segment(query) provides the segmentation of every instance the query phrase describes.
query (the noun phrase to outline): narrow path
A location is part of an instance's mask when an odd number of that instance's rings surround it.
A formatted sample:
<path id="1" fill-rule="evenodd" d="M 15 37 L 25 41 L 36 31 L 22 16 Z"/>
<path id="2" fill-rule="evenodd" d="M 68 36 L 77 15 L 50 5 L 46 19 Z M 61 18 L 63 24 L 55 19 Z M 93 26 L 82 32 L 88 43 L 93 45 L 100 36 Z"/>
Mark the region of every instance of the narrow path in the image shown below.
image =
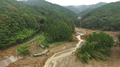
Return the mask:
<path id="1" fill-rule="evenodd" d="M 36 39 L 36 38 L 40 36 L 41 35 L 38 35 L 31 40 L 25 43 L 29 43 Z"/>

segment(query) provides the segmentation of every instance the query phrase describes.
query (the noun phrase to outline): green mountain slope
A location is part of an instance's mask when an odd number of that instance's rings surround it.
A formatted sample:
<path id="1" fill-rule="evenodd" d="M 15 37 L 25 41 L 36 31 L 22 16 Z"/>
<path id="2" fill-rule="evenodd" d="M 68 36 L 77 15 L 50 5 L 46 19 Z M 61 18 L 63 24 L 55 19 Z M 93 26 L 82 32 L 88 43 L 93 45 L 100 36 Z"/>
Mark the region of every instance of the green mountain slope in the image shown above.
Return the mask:
<path id="1" fill-rule="evenodd" d="M 77 13 L 81 12 L 80 11 L 78 7 L 74 6 L 63 6 L 68 9 L 69 9 L 74 12 Z"/>
<path id="2" fill-rule="evenodd" d="M 57 40 L 58 42 L 60 37 L 61 40 L 69 40 L 66 38 L 72 39 L 68 37 L 71 36 L 72 32 L 70 31 L 74 31 L 74 24 L 70 23 L 69 19 L 66 17 L 62 15 L 55 11 L 46 9 L 41 7 L 35 6 L 27 5 L 24 3 L 18 2 L 14 0 L 0 0 L 0 49 L 4 49 L 16 43 L 20 43 L 24 42 L 24 40 L 30 37 L 35 34 L 41 30 L 45 31 L 46 37 L 48 37 L 52 35 L 53 35 L 53 36 L 57 34 L 48 34 L 51 32 L 52 24 L 54 26 L 56 26 L 66 28 L 66 29 L 62 30 L 60 27 L 58 30 L 54 30 L 54 28 L 52 31 L 56 32 L 60 32 L 58 31 L 61 30 L 61 34 L 56 35 L 59 37 L 58 38 Z M 62 34 L 68 34 L 66 37 L 63 35 Z M 64 31 L 64 30 L 69 30 L 65 32 Z M 46 30 L 49 28 L 50 30 Z M 67 28 L 66 27 L 67 25 Z M 62 39 L 63 38 L 65 39 Z"/>
<path id="3" fill-rule="evenodd" d="M 88 9 L 84 10 L 79 13 L 78 12 L 78 16 L 82 17 L 83 16 L 89 12 L 93 10 L 94 9 Z"/>
<path id="4" fill-rule="evenodd" d="M 114 2 L 116 3 L 111 3 L 100 7 L 96 9 L 95 9 L 92 11 L 83 16 L 82 21 L 82 25 L 81 26 L 85 28 L 95 29 L 110 30 L 120 30 L 120 18 L 119 20 L 120 16 L 120 2 Z"/>
<path id="5" fill-rule="evenodd" d="M 77 14 L 71 11 L 70 10 L 63 7 L 59 5 L 55 4 L 53 4 L 44 0 L 28 0 L 24 3 L 32 5 L 36 5 L 47 9 L 53 10 L 57 12 L 70 18 L 78 17 L 77 16 Z"/>
<path id="6" fill-rule="evenodd" d="M 103 2 L 99 2 L 99 3 L 91 5 L 84 5 L 72 6 L 64 6 L 67 8 L 76 13 L 79 13 L 80 16 L 80 12 L 84 11 L 85 10 L 97 8 L 108 3 Z"/>

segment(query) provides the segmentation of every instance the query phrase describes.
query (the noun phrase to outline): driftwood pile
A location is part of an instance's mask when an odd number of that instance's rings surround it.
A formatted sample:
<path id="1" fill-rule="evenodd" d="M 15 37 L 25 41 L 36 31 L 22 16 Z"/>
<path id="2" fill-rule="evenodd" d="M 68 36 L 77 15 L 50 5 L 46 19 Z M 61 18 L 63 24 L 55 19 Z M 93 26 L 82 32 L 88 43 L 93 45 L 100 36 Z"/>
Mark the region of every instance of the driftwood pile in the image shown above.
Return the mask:
<path id="1" fill-rule="evenodd" d="M 33 54 L 34 57 L 38 56 L 47 55 L 47 54 L 49 51 L 50 50 L 45 50 L 44 52 L 36 54 Z"/>

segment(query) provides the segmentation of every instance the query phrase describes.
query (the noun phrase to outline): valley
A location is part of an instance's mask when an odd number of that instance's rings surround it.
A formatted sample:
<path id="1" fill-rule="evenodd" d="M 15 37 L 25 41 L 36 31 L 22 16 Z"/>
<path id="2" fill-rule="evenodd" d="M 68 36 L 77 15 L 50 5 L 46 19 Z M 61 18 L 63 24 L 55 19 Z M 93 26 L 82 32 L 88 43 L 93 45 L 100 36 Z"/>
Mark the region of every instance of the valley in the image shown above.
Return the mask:
<path id="1" fill-rule="evenodd" d="M 37 47 L 38 43 L 37 41 L 32 41 L 31 40 L 30 45 L 28 48 L 31 53 L 30 52 L 30 57 L 29 55 L 25 56 L 21 56 L 21 58 L 16 60 L 17 57 L 18 59 L 19 58 L 19 54 L 18 51 L 15 50 L 21 45 L 14 46 L 6 49 L 7 50 L 1 51 L 0 55 L 1 57 L 0 56 L 0 61 L 6 60 L 6 62 L 9 62 L 5 59 L 9 59 L 7 58 L 14 56 L 12 57 L 16 57 L 14 58 L 16 59 L 13 58 L 11 58 L 17 62 L 14 62 L 10 60 L 9 61 L 11 62 L 9 66 L 7 67 L 15 67 L 19 66 L 17 67 L 22 66 L 24 66 L 35 67 L 33 66 L 40 67 L 38 66 L 42 67 L 45 63 L 45 61 L 55 53 L 68 49 L 72 48 L 73 47 L 74 47 L 76 42 L 65 42 L 62 44 L 58 46 L 53 45 L 57 43 L 54 43 L 51 45 L 50 46 L 48 49 L 50 50 L 48 54 L 46 55 L 48 56 L 42 55 L 44 56 L 33 57 L 33 54 L 37 52 L 38 54 L 38 52 L 42 52 L 46 49 L 42 49 L 42 48 L 38 46 Z M 1 67 L 2 65 L 5 66 L 7 66 L 3 64 L 5 63 L 3 62 L 4 63 L 0 62 Z M 37 37 L 33 38 L 34 39 Z"/>
<path id="2" fill-rule="evenodd" d="M 64 6 L 64 7 L 69 9 L 74 12 L 78 14 L 78 16 L 81 16 L 82 18 L 82 16 L 96 8 L 100 7 L 107 4 L 108 3 L 102 2 L 100 2 L 96 4 L 86 5 L 81 5 L 73 6 L 75 5 L 68 6 Z"/>
<path id="3" fill-rule="evenodd" d="M 68 56 L 58 60 L 58 65 L 57 63 L 56 67 L 120 67 L 120 63 L 119 65 L 120 61 L 120 56 L 119 58 L 120 54 L 120 51 L 119 53 L 120 49 L 118 45 L 117 45 L 115 46 L 114 46 L 111 48 L 112 52 L 111 56 L 108 57 L 110 58 L 106 61 L 104 61 L 100 60 L 99 62 L 93 59 L 89 61 L 89 64 L 86 64 L 82 63 L 79 59 L 78 61 L 79 58 L 75 56 L 71 55 Z M 113 40 L 117 40 L 118 41 L 117 37 L 115 36 L 120 33 L 120 31 L 113 32 L 111 31 L 103 31 L 106 33 L 110 35 L 115 39 Z M 95 32 L 99 33 L 101 31 L 97 30 L 83 29 L 83 30 L 87 31 L 86 34 L 92 34 L 90 33 Z"/>
<path id="4" fill-rule="evenodd" d="M 107 2 L 108 1 L 103 2 L 99 1 L 94 3 L 89 3 L 92 5 L 81 5 L 83 4 L 78 5 L 66 6 L 61 5 L 51 2 L 44 0 L 0 0 L 0 67 L 120 67 L 120 35 L 120 5 L 120 1 L 111 2 L 113 1 Z M 86 4 L 94 1 L 86 1 L 85 3 L 82 1 L 78 1 L 76 2 Z M 77 1 L 75 1 L 67 1 L 66 4 L 71 2 L 72 3 Z M 60 0 L 61 3 L 66 3 L 61 0 Z"/>
<path id="5" fill-rule="evenodd" d="M 110 49 L 112 49 L 112 53 L 110 57 L 109 56 L 109 60 L 105 61 L 101 61 L 100 59 L 100 62 L 98 62 L 94 60 L 90 60 L 89 65 L 85 64 L 84 64 L 74 55 L 72 53 L 75 49 L 75 44 L 74 42 L 66 43 L 62 44 L 58 46 L 51 45 L 50 48 L 47 48 L 51 51 L 46 55 L 48 56 L 45 56 L 33 57 L 33 55 L 36 51 L 41 52 L 45 50 L 40 49 L 40 47 L 35 46 L 38 44 L 37 41 L 32 42 L 34 43 L 33 45 L 31 41 L 30 46 L 28 47 L 30 51 L 31 52 L 32 52 L 30 56 L 26 56 L 19 60 L 17 60 L 17 61 L 10 64 L 9 67 L 19 67 L 24 66 L 35 67 L 33 66 L 38 67 L 62 67 L 60 66 L 65 67 L 75 67 L 73 66 L 80 67 L 78 66 L 85 67 L 94 67 L 98 66 L 103 67 L 103 66 L 107 67 L 111 66 L 112 67 L 116 66 L 114 67 L 119 67 L 120 58 L 119 57 L 120 53 L 119 52 L 120 49 L 117 44 L 117 46 L 114 46 Z M 0 54 L 2 55 L 0 58 L 2 62 L 3 59 L 7 59 L 6 56 L 10 57 L 10 56 L 19 54 L 18 53 L 17 51 L 16 53 L 16 48 L 20 45 L 12 47 L 11 47 L 5 50 L 3 54 L 3 56 L 1 51 L 1 53 Z M 84 34 L 86 32 L 87 35 L 93 33 L 91 32 L 95 32 L 99 33 L 101 31 L 97 30 L 92 30 L 81 28 L 76 28 L 76 35 L 80 34 L 78 33 Z M 116 36 L 116 35 L 120 33 L 120 31 L 113 32 L 111 31 L 103 31 L 108 34 L 110 34 L 113 38 L 114 36 L 114 40 L 118 40 Z M 78 40 L 77 39 L 77 38 L 74 37 L 74 39 Z M 46 65 L 50 65 L 48 66 L 44 66 L 44 64 Z M 48 63 L 47 63 L 48 61 L 50 62 Z M 50 61 L 48 60 L 52 60 Z"/>

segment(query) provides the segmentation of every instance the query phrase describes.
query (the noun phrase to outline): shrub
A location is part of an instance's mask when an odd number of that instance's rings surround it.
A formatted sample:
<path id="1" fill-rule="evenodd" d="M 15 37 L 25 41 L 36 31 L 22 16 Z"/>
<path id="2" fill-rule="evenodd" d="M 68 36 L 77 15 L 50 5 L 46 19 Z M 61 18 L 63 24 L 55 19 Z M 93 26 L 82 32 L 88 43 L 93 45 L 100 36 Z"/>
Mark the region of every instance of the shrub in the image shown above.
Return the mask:
<path id="1" fill-rule="evenodd" d="M 21 45 L 17 48 L 18 53 L 19 51 L 20 53 L 21 54 L 29 54 L 29 49 L 25 49 L 29 46 L 29 43 L 26 43 Z"/>
<path id="2" fill-rule="evenodd" d="M 89 58 L 91 57 L 89 53 L 88 52 L 84 52 L 86 53 L 81 54 L 78 52 L 75 54 L 77 55 L 82 59 L 80 60 L 84 63 L 89 63 Z"/>
<path id="3" fill-rule="evenodd" d="M 108 57 L 106 57 L 111 55 L 111 49 L 110 49 L 114 43 L 114 42 L 113 38 L 109 35 L 102 32 L 98 33 L 98 34 L 94 32 L 95 33 L 91 34 L 87 37 L 85 38 L 87 38 L 87 42 L 83 45 L 82 46 L 82 47 L 78 49 L 76 55 L 80 58 L 83 63 L 89 63 L 89 59 L 95 58 L 94 59 L 98 61 L 99 61 L 99 59 L 103 60 L 104 61 L 108 59 Z"/>
<path id="4" fill-rule="evenodd" d="M 118 36 L 119 42 L 120 40 L 120 33 Z"/>
<path id="5" fill-rule="evenodd" d="M 117 44 L 120 46 L 120 43 Z"/>
<path id="6" fill-rule="evenodd" d="M 18 47 L 17 50 L 18 52 L 19 50 L 20 54 L 29 54 L 29 50 L 28 49 L 24 49 L 24 50 L 20 47 Z"/>
<path id="7" fill-rule="evenodd" d="M 43 45 L 45 47 L 49 48 L 49 45 L 45 43 L 45 40 L 43 40 L 43 41 L 39 43 L 39 45 Z"/>
<path id="8" fill-rule="evenodd" d="M 53 24 L 46 26 L 46 28 L 44 32 L 45 34 L 44 33 L 45 37 L 45 40 L 50 43 L 54 42 L 63 41 L 72 41 L 72 31 L 71 27 L 64 22 L 56 22 L 60 24 L 55 25 Z"/>

